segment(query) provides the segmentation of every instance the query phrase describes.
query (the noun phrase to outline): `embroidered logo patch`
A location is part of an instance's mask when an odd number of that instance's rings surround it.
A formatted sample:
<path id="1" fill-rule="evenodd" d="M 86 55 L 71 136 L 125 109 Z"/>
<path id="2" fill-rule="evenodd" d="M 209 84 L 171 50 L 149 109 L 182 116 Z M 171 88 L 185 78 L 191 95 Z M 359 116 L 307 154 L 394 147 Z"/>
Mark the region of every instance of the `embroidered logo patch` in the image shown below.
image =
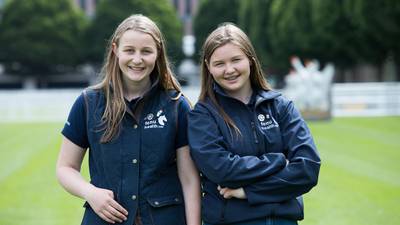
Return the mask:
<path id="1" fill-rule="evenodd" d="M 268 114 L 262 115 L 264 114 L 260 114 L 258 115 L 258 119 L 260 122 L 260 126 L 262 130 L 268 130 L 275 127 L 279 127 L 278 123 L 275 121 L 273 117 L 272 117 Z"/>
<path id="2" fill-rule="evenodd" d="M 146 118 L 148 120 L 152 120 L 154 117 L 155 116 L 151 113 L 149 113 Z"/>
<path id="3" fill-rule="evenodd" d="M 144 125 L 145 123 L 144 129 L 157 128 L 164 128 L 168 120 L 164 114 L 163 110 L 159 110 L 156 114 L 156 116 L 155 117 L 153 113 L 149 113 L 145 118 Z"/>

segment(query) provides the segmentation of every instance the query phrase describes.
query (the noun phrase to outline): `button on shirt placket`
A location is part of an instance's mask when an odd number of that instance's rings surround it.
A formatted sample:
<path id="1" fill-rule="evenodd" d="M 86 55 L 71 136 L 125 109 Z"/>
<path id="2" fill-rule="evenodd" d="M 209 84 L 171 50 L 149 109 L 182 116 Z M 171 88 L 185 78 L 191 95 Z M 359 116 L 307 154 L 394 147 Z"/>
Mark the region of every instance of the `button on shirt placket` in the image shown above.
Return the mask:
<path id="1" fill-rule="evenodd" d="M 133 121 L 125 121 L 131 124 L 127 126 L 131 129 L 127 129 L 126 140 L 123 148 L 125 153 L 121 156 L 126 158 L 123 174 L 124 174 L 123 178 L 122 195 L 126 202 L 126 205 L 130 213 L 134 215 L 136 214 L 136 210 L 139 206 L 139 202 L 140 196 L 139 197 L 140 190 L 139 183 L 139 166 L 140 158 L 141 128 L 137 121 L 134 118 Z"/>
<path id="2" fill-rule="evenodd" d="M 133 160 L 132 158 L 132 166 L 136 166 L 135 167 L 139 165 L 137 165 L 138 163 L 138 159 L 134 158 Z M 131 198 L 133 201 L 137 200 L 137 195 L 132 195 Z M 138 126 L 139 125 L 135 123 L 133 126 L 133 129 L 137 130 Z"/>

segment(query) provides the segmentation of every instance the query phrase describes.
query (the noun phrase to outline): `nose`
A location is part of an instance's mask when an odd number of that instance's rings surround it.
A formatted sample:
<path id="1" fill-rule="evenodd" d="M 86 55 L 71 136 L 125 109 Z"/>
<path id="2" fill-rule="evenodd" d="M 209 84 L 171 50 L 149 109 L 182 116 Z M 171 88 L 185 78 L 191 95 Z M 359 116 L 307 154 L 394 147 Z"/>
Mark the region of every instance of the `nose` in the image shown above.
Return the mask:
<path id="1" fill-rule="evenodd" d="M 227 74 L 231 74 L 235 72 L 235 69 L 233 65 L 229 63 L 227 65 L 226 63 L 225 73 Z"/>
<path id="2" fill-rule="evenodd" d="M 142 58 L 140 54 L 135 54 L 131 57 L 133 58 L 131 59 L 133 64 L 140 64 L 142 62 Z"/>

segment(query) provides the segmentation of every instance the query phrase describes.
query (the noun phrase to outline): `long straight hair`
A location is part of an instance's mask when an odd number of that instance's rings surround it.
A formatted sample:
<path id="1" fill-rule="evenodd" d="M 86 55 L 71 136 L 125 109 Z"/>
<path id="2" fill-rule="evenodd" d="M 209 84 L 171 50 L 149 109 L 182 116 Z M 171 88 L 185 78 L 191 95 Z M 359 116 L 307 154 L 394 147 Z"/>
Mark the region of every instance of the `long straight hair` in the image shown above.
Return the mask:
<path id="1" fill-rule="evenodd" d="M 232 23 L 223 23 L 208 36 L 202 48 L 201 65 L 201 88 L 199 100 L 204 102 L 206 99 L 210 99 L 217 109 L 230 129 L 234 129 L 236 134 L 240 135 L 240 131 L 233 121 L 218 102 L 214 92 L 214 79 L 208 68 L 208 64 L 212 55 L 216 49 L 229 43 L 231 43 L 239 47 L 243 51 L 250 61 L 250 80 L 252 88 L 258 89 L 271 90 L 270 86 L 267 81 L 261 68 L 261 66 L 254 49 L 247 35 L 242 30 Z"/>
<path id="2" fill-rule="evenodd" d="M 100 143 L 105 143 L 110 141 L 119 134 L 121 122 L 125 114 L 127 107 L 124 98 L 124 93 L 122 75 L 118 62 L 118 58 L 113 51 L 113 43 L 118 47 L 121 36 L 127 31 L 132 30 L 141 32 L 151 35 L 155 42 L 157 47 L 157 56 L 155 69 L 151 72 L 151 76 L 156 76 L 154 80 L 158 80 L 161 88 L 165 90 L 173 89 L 179 92 L 181 91 L 180 86 L 170 68 L 170 64 L 167 57 L 166 52 L 165 40 L 161 32 L 155 23 L 147 17 L 140 14 L 136 14 L 130 16 L 120 23 L 111 37 L 108 43 L 103 66 L 100 73 L 103 79 L 96 85 L 92 88 L 101 90 L 105 93 L 106 103 L 105 110 L 102 116 L 100 127 L 105 130 Z"/>

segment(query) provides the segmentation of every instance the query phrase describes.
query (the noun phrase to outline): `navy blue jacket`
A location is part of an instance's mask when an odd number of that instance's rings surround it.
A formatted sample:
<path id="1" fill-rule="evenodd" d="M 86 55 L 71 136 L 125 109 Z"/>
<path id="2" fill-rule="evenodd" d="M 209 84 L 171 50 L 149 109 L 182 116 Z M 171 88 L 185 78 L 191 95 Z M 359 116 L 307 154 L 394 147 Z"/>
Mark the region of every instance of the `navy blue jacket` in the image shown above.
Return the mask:
<path id="1" fill-rule="evenodd" d="M 176 99 L 177 93 L 163 91 L 157 85 L 153 85 L 152 89 L 142 98 L 137 101 L 132 110 L 128 109 L 122 121 L 122 127 L 118 136 L 108 143 L 99 143 L 104 131 L 100 125 L 105 106 L 105 97 L 103 91 L 86 89 L 87 132 L 89 145 L 89 166 L 91 183 L 97 187 L 113 190 L 116 201 L 129 211 L 128 220 L 120 224 L 133 225 L 136 213 L 139 213 L 144 224 L 179 225 L 186 225 L 182 191 L 177 172 L 176 155 L 176 142 L 178 125 L 178 113 L 188 113 L 190 106 L 183 96 Z M 86 208 L 82 224 L 89 225 L 108 224 L 94 213 L 89 204 L 85 203 Z"/>
<path id="2" fill-rule="evenodd" d="M 217 100 L 239 129 L 242 134 L 236 135 L 234 129 L 229 129 L 214 104 L 208 99 L 203 102 L 198 102 L 189 116 L 188 138 L 192 157 L 202 174 L 203 197 L 202 202 L 202 219 L 208 223 L 217 224 L 226 224 L 245 220 L 271 216 L 297 220 L 303 219 L 303 204 L 301 195 L 307 192 L 317 184 L 320 165 L 320 158 L 308 127 L 292 103 L 274 91 L 255 90 L 250 103 L 246 105 L 240 101 L 226 95 L 219 86 L 215 84 L 214 89 Z M 220 195 L 217 189 L 217 185 L 232 188 L 243 187 L 247 196 L 245 200 L 233 198 L 227 200 Z"/>

